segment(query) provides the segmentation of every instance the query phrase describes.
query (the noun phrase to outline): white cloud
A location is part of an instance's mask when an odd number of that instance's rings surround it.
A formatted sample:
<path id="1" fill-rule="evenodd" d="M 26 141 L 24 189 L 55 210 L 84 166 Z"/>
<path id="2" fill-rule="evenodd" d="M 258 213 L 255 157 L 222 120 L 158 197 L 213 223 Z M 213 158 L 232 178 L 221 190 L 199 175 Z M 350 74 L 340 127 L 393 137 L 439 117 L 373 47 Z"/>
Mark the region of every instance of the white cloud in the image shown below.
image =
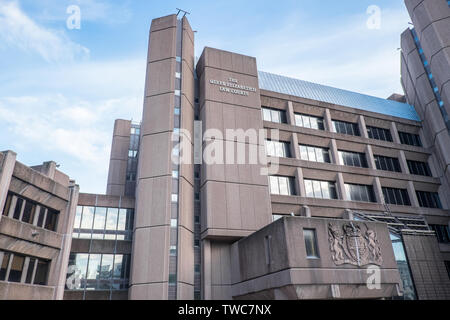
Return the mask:
<path id="1" fill-rule="evenodd" d="M 279 28 L 260 34 L 249 44 L 250 54 L 256 56 L 261 70 L 271 72 L 354 91 L 378 96 L 385 98 L 395 91 L 402 93 L 399 79 L 400 75 L 400 53 L 396 50 L 400 45 L 400 34 L 408 25 L 409 18 L 405 10 L 382 9 L 381 19 L 381 30 L 369 30 L 365 24 L 368 17 L 365 13 L 358 15 L 347 17 L 343 21 L 338 18 L 325 24 L 320 21 L 316 23 L 302 19 L 296 13 L 286 18 L 284 24 Z"/>
<path id="2" fill-rule="evenodd" d="M 28 53 L 34 53 L 39 55 L 48 62 L 72 61 L 76 58 L 87 58 L 89 55 L 89 50 L 81 45 L 71 41 L 62 31 L 54 31 L 38 25 L 23 12 L 16 1 L 0 1 L 0 40 L 12 47 L 16 47 Z"/>

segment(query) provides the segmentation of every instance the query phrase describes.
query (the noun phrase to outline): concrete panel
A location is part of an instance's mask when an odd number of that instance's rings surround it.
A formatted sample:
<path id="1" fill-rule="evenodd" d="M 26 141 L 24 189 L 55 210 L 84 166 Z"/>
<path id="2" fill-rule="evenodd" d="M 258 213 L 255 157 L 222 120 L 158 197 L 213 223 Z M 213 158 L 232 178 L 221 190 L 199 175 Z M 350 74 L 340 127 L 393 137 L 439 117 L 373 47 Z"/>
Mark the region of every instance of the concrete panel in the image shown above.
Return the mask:
<path id="1" fill-rule="evenodd" d="M 150 45 L 153 50 L 149 50 L 149 54 L 148 61 L 151 62 L 157 61 L 169 58 L 175 58 L 176 54 L 176 25 L 171 27 L 151 32 L 150 35 Z"/>
<path id="2" fill-rule="evenodd" d="M 170 225 L 170 199 L 172 180 L 170 176 L 166 176 L 164 177 L 141 179 L 139 182 L 139 187 L 137 191 L 136 212 L 139 212 L 140 214 L 135 215 L 135 228 L 165 225 Z"/>
<path id="3" fill-rule="evenodd" d="M 175 82 L 174 80 L 175 76 L 176 64 L 175 59 L 167 59 L 149 63 L 147 71 L 146 88 L 145 94 L 147 98 L 150 96 L 172 92 L 175 90 Z"/>
<path id="4" fill-rule="evenodd" d="M 134 236 L 133 249 L 130 285 L 131 283 L 130 294 L 130 298 L 137 297 L 140 299 L 147 299 L 148 296 L 139 297 L 136 293 L 134 286 L 138 288 L 142 285 L 146 288 L 168 281 L 168 252 L 169 242 L 170 226 L 161 226 L 155 227 L 139 229 L 135 230 Z M 160 299 L 166 299 L 166 296 L 160 296 Z M 136 291 L 138 292 L 145 289 L 141 288 Z"/>
<path id="5" fill-rule="evenodd" d="M 139 179 L 145 178 L 156 177 L 167 175 L 171 175 L 171 171 L 172 159 L 171 161 L 172 144 L 171 140 L 172 136 L 171 132 L 142 136 L 139 159 L 144 159 L 138 162 L 139 170 Z"/>
<path id="6" fill-rule="evenodd" d="M 174 97 L 173 93 L 166 94 L 158 95 L 146 98 L 144 104 L 143 116 L 141 128 L 141 135 L 147 135 L 154 134 L 162 132 L 173 131 L 174 115 Z"/>

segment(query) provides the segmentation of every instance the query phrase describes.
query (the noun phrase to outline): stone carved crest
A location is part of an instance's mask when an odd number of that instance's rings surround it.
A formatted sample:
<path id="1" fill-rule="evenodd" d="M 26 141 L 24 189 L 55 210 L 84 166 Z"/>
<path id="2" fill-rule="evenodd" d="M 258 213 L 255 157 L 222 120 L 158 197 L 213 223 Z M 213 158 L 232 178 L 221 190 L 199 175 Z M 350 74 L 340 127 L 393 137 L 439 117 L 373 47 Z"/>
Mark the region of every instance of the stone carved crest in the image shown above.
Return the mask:
<path id="1" fill-rule="evenodd" d="M 369 264 L 373 264 L 381 266 L 383 261 L 382 259 L 381 252 L 376 232 L 368 228 L 366 224 L 364 224 L 366 229 L 364 234 L 360 226 L 350 222 L 350 223 L 339 226 L 335 224 L 329 223 L 328 228 L 330 250 L 332 254 L 332 258 L 336 265 L 350 264 L 358 266 L 364 266 Z"/>

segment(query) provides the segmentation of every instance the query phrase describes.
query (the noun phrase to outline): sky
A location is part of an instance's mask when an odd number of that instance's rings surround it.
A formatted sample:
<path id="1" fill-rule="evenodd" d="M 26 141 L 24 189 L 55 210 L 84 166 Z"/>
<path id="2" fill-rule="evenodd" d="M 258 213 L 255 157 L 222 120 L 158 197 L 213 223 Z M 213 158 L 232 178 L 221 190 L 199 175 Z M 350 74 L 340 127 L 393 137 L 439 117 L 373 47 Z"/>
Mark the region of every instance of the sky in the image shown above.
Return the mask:
<path id="1" fill-rule="evenodd" d="M 0 0 L 0 150 L 14 150 L 18 155 L 18 161 L 30 166 L 51 160 L 56 161 L 62 171 L 78 182 L 82 192 L 105 193 L 114 120 L 119 118 L 140 122 L 142 111 L 149 26 L 152 19 L 174 13 L 180 8 L 190 12 L 188 18 L 196 34 L 196 55 L 200 56 L 203 48 L 207 46 L 257 57 L 258 69 L 264 71 L 385 98 L 394 92 L 403 93 L 400 83 L 400 35 L 408 26 L 410 19 L 402 0 L 349 0 L 343 1 L 281 0 L 277 1 L 253 0 L 183 0 Z M 80 9 L 80 29 L 69 27 L 73 23 L 71 5 Z M 380 10 L 378 15 L 371 9 L 375 4 Z"/>

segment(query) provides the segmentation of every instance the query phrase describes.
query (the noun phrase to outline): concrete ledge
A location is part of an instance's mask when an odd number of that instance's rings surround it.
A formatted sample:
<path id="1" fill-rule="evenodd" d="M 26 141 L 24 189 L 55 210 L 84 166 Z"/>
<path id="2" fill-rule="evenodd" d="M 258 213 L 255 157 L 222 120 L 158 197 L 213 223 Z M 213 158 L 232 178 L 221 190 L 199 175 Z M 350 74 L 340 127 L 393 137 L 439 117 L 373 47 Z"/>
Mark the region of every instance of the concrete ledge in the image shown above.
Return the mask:
<path id="1" fill-rule="evenodd" d="M 17 283 L 0 282 L 0 300 L 53 300 L 54 289 L 53 287 L 41 286 Z"/>

